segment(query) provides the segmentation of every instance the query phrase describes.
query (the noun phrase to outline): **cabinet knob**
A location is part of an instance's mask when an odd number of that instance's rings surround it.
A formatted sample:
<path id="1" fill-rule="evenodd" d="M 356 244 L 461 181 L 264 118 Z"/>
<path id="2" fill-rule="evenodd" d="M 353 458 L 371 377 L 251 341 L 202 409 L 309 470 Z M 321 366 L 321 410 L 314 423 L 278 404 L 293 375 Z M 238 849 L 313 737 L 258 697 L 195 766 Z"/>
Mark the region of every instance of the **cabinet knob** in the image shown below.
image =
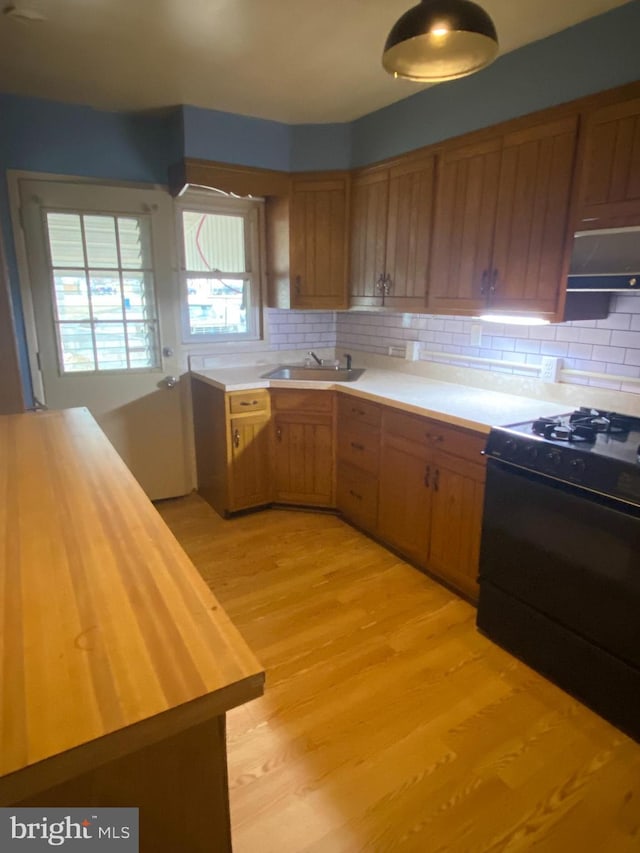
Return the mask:
<path id="1" fill-rule="evenodd" d="M 258 400 L 254 400 L 250 401 L 240 401 L 240 406 L 254 406 L 258 404 Z"/>
<path id="2" fill-rule="evenodd" d="M 279 426 L 276 430 L 276 437 L 278 441 L 282 441 L 282 431 L 280 427 Z"/>
<path id="3" fill-rule="evenodd" d="M 635 277 L 633 277 L 629 279 L 629 283 L 628 281 L 630 287 L 634 287 L 637 283 L 637 278 Z"/>
<path id="4" fill-rule="evenodd" d="M 240 444 L 240 433 L 238 429 L 233 430 L 233 443 L 235 448 L 239 448 Z"/>

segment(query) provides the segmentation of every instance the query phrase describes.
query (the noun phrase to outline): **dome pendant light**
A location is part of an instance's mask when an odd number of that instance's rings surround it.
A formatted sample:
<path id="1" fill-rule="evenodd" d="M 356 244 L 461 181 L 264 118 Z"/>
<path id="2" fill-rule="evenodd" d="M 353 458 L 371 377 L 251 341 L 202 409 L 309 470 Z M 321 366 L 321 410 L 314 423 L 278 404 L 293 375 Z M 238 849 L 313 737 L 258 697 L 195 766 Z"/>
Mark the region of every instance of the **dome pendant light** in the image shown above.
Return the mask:
<path id="1" fill-rule="evenodd" d="M 385 44 L 382 60 L 383 67 L 393 76 L 423 82 L 435 83 L 455 79 L 469 75 L 487 66 L 497 57 L 498 43 L 495 27 L 489 15 L 478 5 L 470 0 L 422 0 L 401 16 L 392 29 Z"/>

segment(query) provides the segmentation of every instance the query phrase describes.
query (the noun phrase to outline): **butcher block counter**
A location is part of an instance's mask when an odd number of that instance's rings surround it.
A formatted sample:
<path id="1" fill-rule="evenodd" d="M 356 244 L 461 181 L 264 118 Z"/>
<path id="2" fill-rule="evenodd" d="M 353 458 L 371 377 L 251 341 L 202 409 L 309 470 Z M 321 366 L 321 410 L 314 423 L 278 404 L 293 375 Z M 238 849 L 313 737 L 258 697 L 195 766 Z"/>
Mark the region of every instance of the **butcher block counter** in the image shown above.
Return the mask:
<path id="1" fill-rule="evenodd" d="M 262 694 L 265 672 L 86 408 L 0 417 L 0 589 L 0 805 L 139 806 L 142 851 L 216 851 L 230 849 L 224 712 Z"/>

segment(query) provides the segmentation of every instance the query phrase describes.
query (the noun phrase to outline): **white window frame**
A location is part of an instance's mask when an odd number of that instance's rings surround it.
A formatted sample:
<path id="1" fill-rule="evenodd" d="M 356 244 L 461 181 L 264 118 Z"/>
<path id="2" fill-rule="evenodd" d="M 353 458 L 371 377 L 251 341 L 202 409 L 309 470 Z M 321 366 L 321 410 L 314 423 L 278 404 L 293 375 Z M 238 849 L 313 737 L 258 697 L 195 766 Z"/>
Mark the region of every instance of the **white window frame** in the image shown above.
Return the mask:
<path id="1" fill-rule="evenodd" d="M 179 266 L 180 311 L 183 343 L 190 346 L 204 344 L 209 348 L 236 342 L 264 342 L 264 323 L 263 319 L 264 297 L 264 256 L 265 232 L 264 199 L 240 198 L 215 190 L 190 190 L 176 200 L 176 236 L 178 248 Z M 249 300 L 250 308 L 247 313 L 247 332 L 225 332 L 213 334 L 195 334 L 191 332 L 188 299 L 188 281 L 190 277 L 215 277 L 210 273 L 187 270 L 186 265 L 182 214 L 186 211 L 195 211 L 205 213 L 227 215 L 242 215 L 245 222 L 245 254 L 248 269 L 242 277 L 249 280 Z"/>

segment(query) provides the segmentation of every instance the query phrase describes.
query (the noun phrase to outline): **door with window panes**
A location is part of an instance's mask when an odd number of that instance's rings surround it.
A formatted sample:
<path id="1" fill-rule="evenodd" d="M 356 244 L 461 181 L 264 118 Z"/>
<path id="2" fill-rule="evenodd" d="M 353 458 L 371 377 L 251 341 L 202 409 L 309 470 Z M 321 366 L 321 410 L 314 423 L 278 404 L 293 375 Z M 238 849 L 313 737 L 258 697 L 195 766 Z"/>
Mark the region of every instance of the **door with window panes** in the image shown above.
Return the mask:
<path id="1" fill-rule="evenodd" d="M 79 183 L 31 179 L 20 181 L 21 212 L 37 341 L 39 375 L 33 383 L 51 410 L 86 405 L 151 499 L 183 495 L 189 490 L 183 415 L 184 382 L 180 382 L 177 350 L 179 321 L 179 288 L 172 256 L 173 217 L 170 196 L 159 190 L 126 189 Z"/>

